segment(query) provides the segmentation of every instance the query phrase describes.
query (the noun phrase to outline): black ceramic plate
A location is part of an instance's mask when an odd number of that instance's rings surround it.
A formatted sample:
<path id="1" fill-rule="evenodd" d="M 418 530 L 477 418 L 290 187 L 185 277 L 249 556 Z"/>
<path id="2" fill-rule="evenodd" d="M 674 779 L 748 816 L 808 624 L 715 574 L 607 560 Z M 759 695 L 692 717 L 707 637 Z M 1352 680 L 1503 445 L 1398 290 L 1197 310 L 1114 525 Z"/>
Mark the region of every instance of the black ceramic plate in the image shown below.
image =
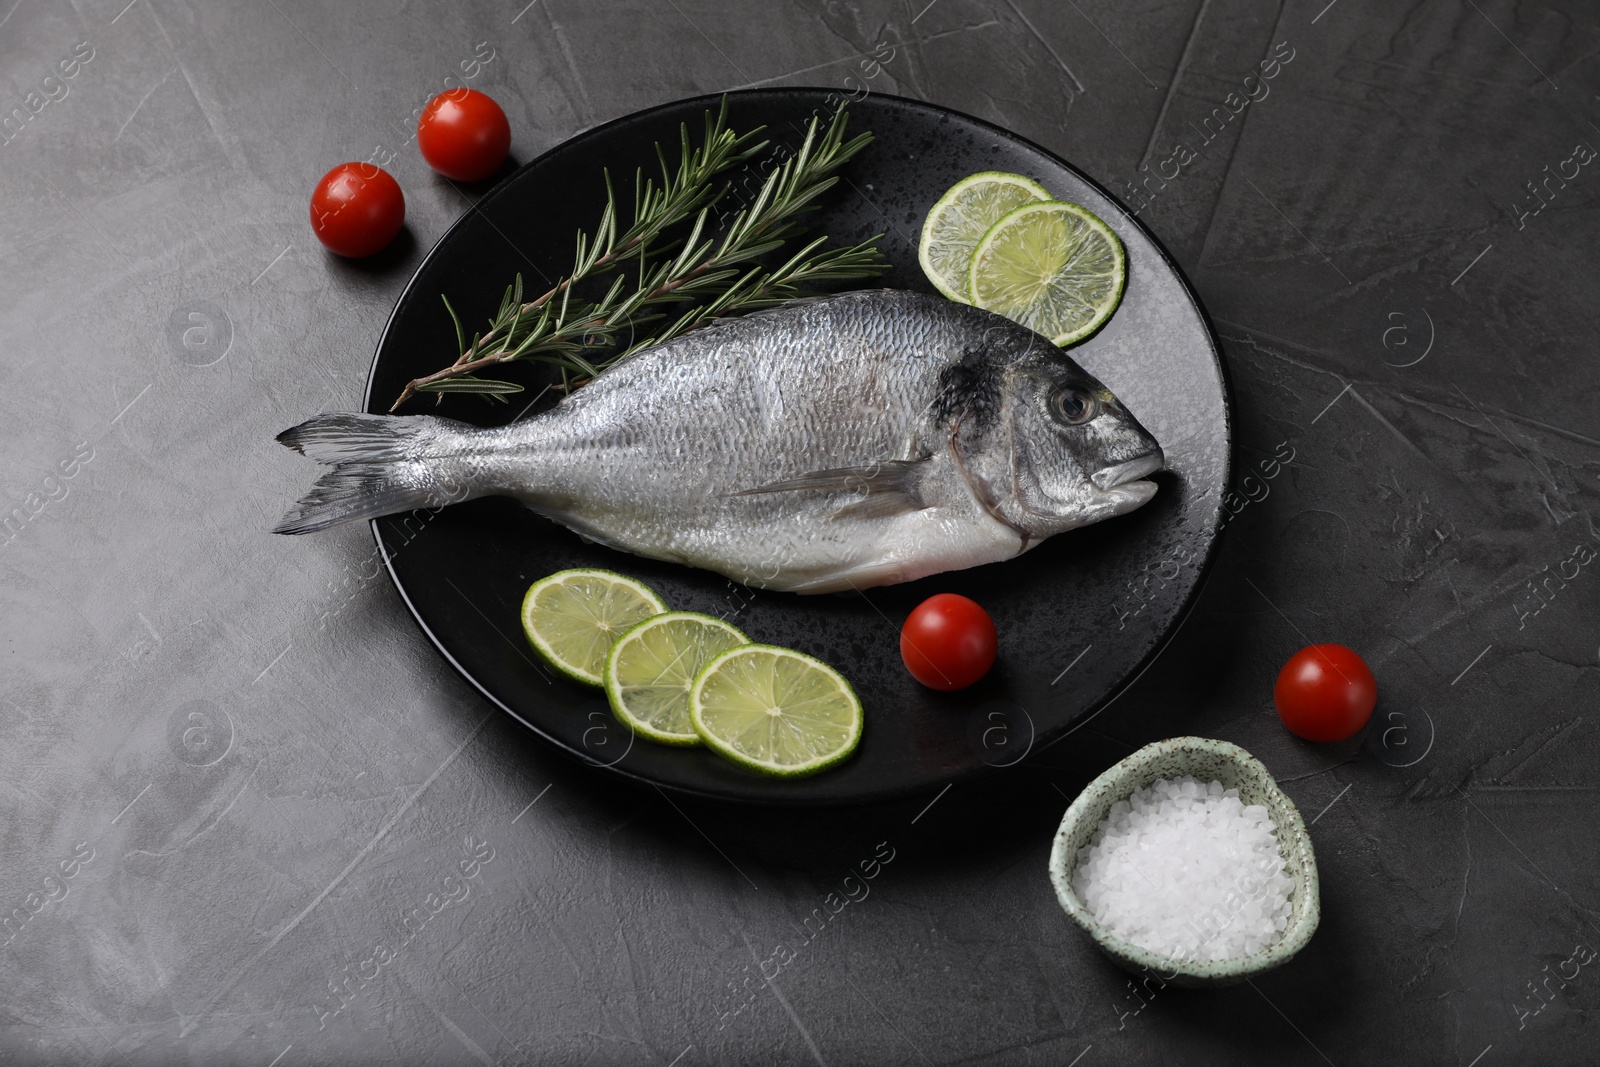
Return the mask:
<path id="1" fill-rule="evenodd" d="M 1106 221 L 1125 243 L 1130 275 L 1123 303 L 1103 331 L 1070 354 L 1106 384 L 1162 443 L 1171 467 L 1152 503 L 1127 516 L 1054 537 L 1020 559 L 859 593 L 807 597 L 746 589 L 715 574 L 626 555 L 593 544 L 503 498 L 445 508 L 432 517 L 384 518 L 373 523 L 395 583 L 423 629 L 452 664 L 496 704 L 564 751 L 633 779 L 709 796 L 767 803 L 834 804 L 931 791 L 964 776 L 1006 766 L 1065 736 L 1102 709 L 1152 661 L 1194 598 L 1218 536 L 1230 455 L 1227 387 L 1213 333 L 1184 277 L 1145 229 L 1093 181 L 1039 147 L 977 119 L 915 101 L 873 95 L 851 106 L 851 131 L 871 130 L 876 140 L 852 162 L 816 219 L 818 229 L 845 243 L 884 233 L 880 246 L 895 266 L 883 285 L 932 292 L 918 267 L 916 242 L 925 213 L 950 184 L 975 171 L 1000 170 L 1032 175 L 1059 198 L 1081 203 Z M 613 569 L 647 581 L 674 607 L 725 616 L 758 641 L 790 646 L 821 657 L 851 679 L 865 706 L 866 724 L 859 751 L 843 765 L 810 779 L 776 782 L 745 771 L 702 749 L 668 748 L 637 740 L 612 717 L 602 693 L 565 682 L 539 664 L 520 631 L 519 601 L 533 579 L 579 565 Z M 675 161 L 681 122 L 697 135 L 717 96 L 658 106 L 580 134 L 528 164 L 493 189 L 436 244 L 406 288 L 385 329 L 369 380 L 367 411 L 384 412 L 406 381 L 448 363 L 455 337 L 439 296 L 447 293 L 469 330 L 492 314 L 505 287 L 519 271 L 535 293 L 569 264 L 575 227 L 592 225 L 604 202 L 599 176 L 605 167 L 628 196 L 635 167 L 655 167 L 654 143 L 661 142 Z M 1001 657 L 988 678 L 962 693 L 936 694 L 913 681 L 899 660 L 898 627 L 915 604 L 941 590 L 969 595 L 989 610 L 999 631 Z M 827 112 L 826 89 L 773 89 L 730 94 L 730 124 L 738 131 L 763 123 L 776 151 L 792 152 L 810 115 Z M 411 413 L 431 411 L 485 425 L 517 418 L 526 401 L 491 405 L 479 397 L 455 396 L 440 405 L 413 401 Z M 519 372 L 534 397 L 544 380 L 532 366 Z"/>

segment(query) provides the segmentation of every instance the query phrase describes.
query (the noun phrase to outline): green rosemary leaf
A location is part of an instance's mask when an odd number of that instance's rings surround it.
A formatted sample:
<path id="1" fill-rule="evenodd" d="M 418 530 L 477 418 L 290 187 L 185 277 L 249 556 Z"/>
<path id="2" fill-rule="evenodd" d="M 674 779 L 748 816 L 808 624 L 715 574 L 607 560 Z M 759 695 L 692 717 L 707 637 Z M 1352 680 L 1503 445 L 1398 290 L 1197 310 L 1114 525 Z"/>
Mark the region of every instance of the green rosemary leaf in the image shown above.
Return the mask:
<path id="1" fill-rule="evenodd" d="M 456 339 L 456 350 L 461 353 L 466 348 L 463 329 L 460 319 L 450 302 L 447 295 L 441 293 L 441 298 L 453 323 Z"/>
<path id="2" fill-rule="evenodd" d="M 846 248 L 830 247 L 828 237 L 812 237 L 775 269 L 762 265 L 805 231 L 801 220 L 840 181 L 839 170 L 872 141 L 870 132 L 845 139 L 849 115 L 842 107 L 826 119 L 813 117 L 797 150 L 770 170 L 753 199 L 713 232 L 713 209 L 732 187 L 718 177 L 770 148 L 760 126 L 739 134 L 727 128 L 727 97 L 716 112 L 706 111 L 702 143 L 693 145 L 687 123 L 680 124 L 677 166 L 672 168 L 660 143 L 655 146 L 660 182 L 636 169 L 632 222 L 622 231 L 610 173 L 602 171 L 606 202 L 594 231 L 576 233 L 571 271 L 545 293 L 525 303 L 521 276 L 507 289 L 487 331 L 464 344 L 461 324 L 448 300 L 445 304 L 456 328 L 457 359 L 444 369 L 408 383 L 391 411 L 417 392 L 470 392 L 503 399 L 508 383 L 477 377 L 478 369 L 527 359 L 559 368 L 564 387 L 573 388 L 633 353 L 723 317 L 766 308 L 819 291 L 814 287 L 872 279 L 889 269 L 876 248 L 877 237 Z M 605 295 L 592 299 L 594 278 L 612 273 Z M 637 259 L 637 270 L 617 269 Z"/>
<path id="3" fill-rule="evenodd" d="M 419 386 L 418 391 L 437 393 L 509 394 L 525 391 L 523 386 L 514 382 L 479 378 L 468 375 L 445 379 Z"/>

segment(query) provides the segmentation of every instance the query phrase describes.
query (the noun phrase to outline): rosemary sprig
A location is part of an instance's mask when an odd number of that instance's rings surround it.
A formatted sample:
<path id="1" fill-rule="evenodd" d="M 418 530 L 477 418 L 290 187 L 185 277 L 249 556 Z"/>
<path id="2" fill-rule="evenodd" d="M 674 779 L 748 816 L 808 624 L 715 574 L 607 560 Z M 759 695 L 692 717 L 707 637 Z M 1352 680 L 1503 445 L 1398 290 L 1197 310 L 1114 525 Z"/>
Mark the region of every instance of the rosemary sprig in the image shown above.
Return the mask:
<path id="1" fill-rule="evenodd" d="M 584 381 L 620 359 L 727 315 L 769 307 L 812 293 L 816 284 L 865 279 L 888 269 L 872 239 L 849 248 L 826 249 L 827 237 L 814 239 L 777 268 L 758 263 L 804 229 L 799 220 L 838 179 L 837 171 L 872 139 L 869 133 L 845 141 L 847 113 L 838 110 L 823 133 L 815 116 L 798 151 L 771 172 L 753 202 L 735 215 L 719 238 L 707 231 L 711 210 L 726 190 L 714 191 L 713 178 L 765 148 L 767 143 L 748 144 L 761 129 L 737 136 L 726 128 L 726 100 L 715 119 L 707 112 L 705 140 L 697 150 L 690 145 L 687 126 L 681 127 L 681 154 L 677 171 L 670 171 L 658 144 L 662 185 L 636 175 L 634 221 L 626 231 L 618 234 L 616 202 L 607 174 L 607 203 L 593 237 L 578 233 L 572 271 L 543 295 L 524 303 L 521 275 L 507 289 L 487 331 L 467 340 L 458 315 L 444 299 L 456 331 L 458 357 L 451 366 L 409 382 L 390 410 L 394 411 L 417 392 L 472 392 L 499 399 L 522 388 L 515 383 L 477 376 L 479 371 L 512 361 L 531 360 L 557 365 L 569 389 L 574 374 Z M 579 283 L 628 263 L 596 300 L 573 295 Z M 667 230 L 693 217 L 688 233 L 669 240 Z M 641 327 L 666 321 L 666 325 L 640 338 Z M 692 305 L 669 320 L 669 305 Z"/>

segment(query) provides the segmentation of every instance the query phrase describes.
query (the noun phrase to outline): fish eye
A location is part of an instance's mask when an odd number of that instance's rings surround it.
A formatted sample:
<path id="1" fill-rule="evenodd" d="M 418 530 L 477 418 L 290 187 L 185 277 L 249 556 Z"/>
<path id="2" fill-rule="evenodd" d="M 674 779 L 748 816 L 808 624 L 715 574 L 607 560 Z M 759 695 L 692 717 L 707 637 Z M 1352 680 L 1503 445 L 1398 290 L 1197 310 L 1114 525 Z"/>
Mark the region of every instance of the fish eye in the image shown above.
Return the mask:
<path id="1" fill-rule="evenodd" d="M 1096 398 L 1085 390 L 1069 387 L 1064 387 L 1055 391 L 1050 397 L 1049 404 L 1052 415 L 1059 421 L 1067 425 L 1082 425 L 1092 420 L 1100 412 L 1100 406 Z"/>

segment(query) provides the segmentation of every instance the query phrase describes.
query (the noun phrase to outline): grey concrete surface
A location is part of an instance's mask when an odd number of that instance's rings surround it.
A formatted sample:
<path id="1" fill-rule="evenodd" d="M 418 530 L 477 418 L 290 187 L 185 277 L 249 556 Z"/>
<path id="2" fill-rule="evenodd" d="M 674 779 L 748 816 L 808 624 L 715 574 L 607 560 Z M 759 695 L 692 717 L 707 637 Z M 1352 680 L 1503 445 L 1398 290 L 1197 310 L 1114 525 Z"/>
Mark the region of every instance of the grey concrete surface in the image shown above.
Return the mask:
<path id="1" fill-rule="evenodd" d="M 309 0 L 0 0 L 0 486 L 3 492 L 0 732 L 0 1062 L 83 1064 L 527 1063 L 532 1064 L 1579 1064 L 1595 1062 L 1600 672 L 1600 374 L 1596 367 L 1600 7 L 1578 3 L 1185 0 L 1167 4 L 1072 0 L 667 0 L 348 4 Z M 609 118 L 674 98 L 748 85 L 820 85 L 928 99 L 1001 124 L 1063 155 L 1128 200 L 1192 278 L 1222 337 L 1236 394 L 1238 511 L 1198 609 L 1157 664 L 1093 726 L 984 784 L 894 807 L 818 813 L 739 810 L 623 786 L 541 745 L 479 698 L 426 643 L 386 579 L 369 577 L 365 528 L 294 541 L 264 532 L 305 484 L 307 468 L 271 437 L 312 412 L 357 406 L 377 333 L 416 262 L 474 196 L 433 177 L 411 143 L 413 112 L 451 78 L 491 92 L 508 110 L 520 161 Z M 1183 732 L 1229 739 L 1262 758 L 1309 820 L 1322 874 L 1323 926 L 1299 959 L 1248 984 L 1217 992 L 1135 989 L 1062 915 L 1044 873 L 1051 835 L 1070 795 L 1142 743 Z M 1271 708 L 1271 679 L 1291 652 L 1315 639 L 1358 647 L 1380 678 L 1379 720 L 1365 744 L 1312 747 L 1285 734 Z M 350 265 L 323 253 L 306 221 L 310 186 L 334 162 L 384 159 L 408 195 L 407 234 L 376 264 Z"/>

